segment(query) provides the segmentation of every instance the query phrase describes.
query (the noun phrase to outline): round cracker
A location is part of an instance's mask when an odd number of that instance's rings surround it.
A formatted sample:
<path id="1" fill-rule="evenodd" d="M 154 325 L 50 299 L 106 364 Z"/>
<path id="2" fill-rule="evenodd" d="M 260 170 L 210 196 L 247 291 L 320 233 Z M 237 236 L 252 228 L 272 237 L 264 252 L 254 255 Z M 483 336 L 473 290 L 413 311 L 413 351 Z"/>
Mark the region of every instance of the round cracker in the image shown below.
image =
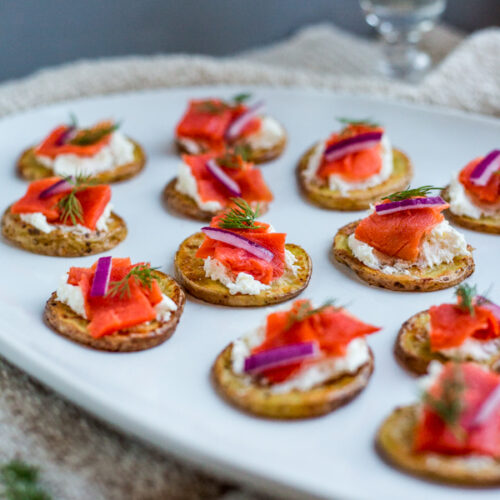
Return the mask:
<path id="1" fill-rule="evenodd" d="M 412 448 L 418 413 L 417 405 L 398 408 L 385 420 L 379 429 L 376 438 L 376 448 L 382 458 L 390 464 L 410 474 L 441 482 L 473 486 L 487 486 L 500 484 L 500 460 L 493 459 L 484 461 L 479 456 L 464 457 L 434 453 L 415 453 Z"/>
<path id="2" fill-rule="evenodd" d="M 2 233 L 4 237 L 20 248 L 37 254 L 61 257 L 78 257 L 102 253 L 115 247 L 124 240 L 127 235 L 127 227 L 125 221 L 119 216 L 112 212 L 105 231 L 95 231 L 85 234 L 63 231 L 57 228 L 49 233 L 45 233 L 32 225 L 22 220 L 19 214 L 13 214 L 9 208 L 4 212 L 1 222 Z"/>
<path id="3" fill-rule="evenodd" d="M 278 419 L 295 419 L 316 417 L 330 412 L 341 406 L 346 404 L 359 394 L 366 386 L 374 369 L 373 353 L 370 349 L 370 360 L 359 368 L 355 374 L 348 374 L 338 377 L 306 391 L 295 390 L 287 393 L 273 393 L 269 387 L 261 386 L 248 381 L 248 377 L 234 373 L 231 360 L 232 344 L 229 344 L 217 358 L 212 369 L 212 377 L 216 389 L 221 396 L 235 406 L 249 413 L 262 417 Z"/>
<path id="4" fill-rule="evenodd" d="M 142 147 L 136 142 L 128 138 L 134 145 L 134 159 L 132 162 L 118 166 L 112 169 L 100 172 L 91 178 L 102 184 L 111 183 L 125 180 L 136 176 L 144 168 L 146 161 L 146 155 Z M 24 180 L 32 181 L 54 176 L 54 171 L 41 163 L 36 159 L 35 148 L 31 147 L 23 152 L 17 162 L 17 172 Z"/>
<path id="5" fill-rule="evenodd" d="M 231 144 L 231 146 L 239 146 L 248 147 L 248 155 L 247 160 L 256 164 L 267 163 L 281 156 L 287 144 L 287 136 L 285 128 L 280 124 L 284 132 L 283 136 L 274 144 L 266 148 L 252 148 L 245 138 L 243 138 Z M 195 154 L 201 154 L 209 151 L 210 147 L 206 142 L 200 139 L 195 139 L 189 138 L 189 140 L 195 142 L 199 148 L 199 152 Z M 175 143 L 179 153 L 192 154 L 194 153 L 182 142 L 183 141 L 176 138 Z"/>
<path id="6" fill-rule="evenodd" d="M 458 215 L 452 212 L 450 208 L 445 212 L 448 219 L 452 222 L 458 225 L 471 230 L 481 232 L 493 234 L 500 234 L 500 213 L 496 216 L 482 216 L 478 219 L 462 215 Z M 450 201 L 449 191 L 449 187 L 447 187 L 441 192 L 441 196 L 448 202 Z"/>
<path id="7" fill-rule="evenodd" d="M 419 375 L 423 375 L 427 373 L 428 366 L 433 360 L 445 363 L 453 359 L 441 353 L 432 351 L 430 345 L 428 330 L 429 321 L 430 321 L 429 313 L 427 310 L 418 313 L 409 318 L 402 326 L 395 341 L 394 350 L 395 357 L 404 368 L 413 373 Z M 487 361 L 480 362 L 473 359 L 468 360 L 485 366 L 496 371 L 500 371 L 500 347 L 496 356 L 493 356 Z"/>
<path id="8" fill-rule="evenodd" d="M 172 336 L 182 314 L 185 302 L 185 295 L 181 288 L 173 278 L 159 271 L 153 271 L 153 275 L 157 280 L 162 292 L 173 300 L 177 306 L 177 310 L 171 313 L 169 320 L 165 322 L 161 322 L 156 319 L 152 321 L 97 338 L 92 337 L 87 329 L 88 321 L 76 313 L 67 305 L 57 300 L 55 291 L 47 301 L 44 313 L 44 320 L 54 331 L 78 343 L 103 351 L 126 352 L 140 351 L 154 347 L 162 343 Z"/>
<path id="9" fill-rule="evenodd" d="M 308 285 L 312 270 L 312 263 L 308 254 L 299 246 L 292 244 L 286 244 L 286 249 L 293 253 L 297 260 L 298 271 L 296 276 L 289 270 L 280 278 L 272 282 L 269 289 L 263 291 L 256 295 L 249 295 L 237 293 L 232 295 L 227 287 L 220 282 L 209 279 L 205 276 L 204 265 L 204 260 L 194 257 L 205 236 L 200 232 L 189 237 L 182 242 L 175 256 L 175 266 L 178 280 L 190 294 L 202 300 L 215 304 L 238 307 L 250 307 L 265 306 L 280 303 L 292 299 L 302 292 Z"/>
<path id="10" fill-rule="evenodd" d="M 383 197 L 395 192 L 406 188 L 409 184 L 413 175 L 413 167 L 408 157 L 402 152 L 393 148 L 393 161 L 394 167 L 391 176 L 385 181 L 375 186 L 364 189 L 356 189 L 344 194 L 337 190 L 331 190 L 327 184 L 321 184 L 313 182 L 307 182 L 304 177 L 304 173 L 307 168 L 309 160 L 317 144 L 309 149 L 301 158 L 298 164 L 296 171 L 297 180 L 301 191 L 307 199 L 319 207 L 333 210 L 348 211 L 363 210 L 369 208 L 371 204 Z"/>
<path id="11" fill-rule="evenodd" d="M 168 209 L 174 212 L 191 218 L 203 221 L 210 221 L 218 213 L 225 210 L 227 207 L 217 212 L 211 212 L 200 208 L 194 199 L 176 189 L 177 178 L 173 178 L 166 186 L 163 191 L 163 201 Z M 268 203 L 263 203 L 258 203 L 260 216 L 268 211 Z M 258 205 L 253 203 L 252 203 L 253 209 Z"/>
<path id="12" fill-rule="evenodd" d="M 450 288 L 460 283 L 473 273 L 475 266 L 474 261 L 471 255 L 458 256 L 450 263 L 445 263 L 429 268 L 420 269 L 416 266 L 410 268 L 411 274 L 399 274 L 389 275 L 367 266 L 355 257 L 347 243 L 348 238 L 355 230 L 360 221 L 356 221 L 340 228 L 335 237 L 332 249 L 333 257 L 339 262 L 349 267 L 364 281 L 371 285 L 396 291 L 427 292 Z M 472 251 L 470 244 L 467 250 Z"/>

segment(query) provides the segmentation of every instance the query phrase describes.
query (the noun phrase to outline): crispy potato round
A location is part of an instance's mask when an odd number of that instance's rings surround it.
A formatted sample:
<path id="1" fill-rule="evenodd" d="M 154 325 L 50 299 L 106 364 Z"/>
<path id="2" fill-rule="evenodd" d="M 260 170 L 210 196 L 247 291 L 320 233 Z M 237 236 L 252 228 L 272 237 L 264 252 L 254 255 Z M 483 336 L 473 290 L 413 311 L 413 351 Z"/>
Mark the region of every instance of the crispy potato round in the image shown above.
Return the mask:
<path id="1" fill-rule="evenodd" d="M 367 385 L 374 368 L 373 354 L 370 349 L 370 360 L 359 368 L 355 374 L 342 376 L 322 384 L 307 391 L 300 391 L 296 390 L 283 394 L 274 393 L 267 387 L 248 382 L 245 376 L 234 373 L 231 362 L 232 344 L 229 344 L 217 358 L 212 369 L 212 376 L 215 387 L 219 394 L 232 404 L 241 409 L 258 416 L 277 419 L 295 419 L 316 417 L 328 413 L 349 402 L 361 392 Z"/>
<path id="2" fill-rule="evenodd" d="M 138 143 L 129 138 L 134 145 L 134 161 L 127 164 L 121 165 L 109 170 L 100 172 L 92 178 L 100 183 L 112 183 L 125 180 L 134 177 L 144 168 L 146 161 L 146 155 L 143 149 Z M 31 147 L 23 152 L 20 157 L 17 164 L 17 173 L 24 179 L 30 181 L 38 180 L 43 178 L 50 177 L 55 175 L 53 170 L 47 167 L 38 161 L 34 152 L 35 148 Z"/>
<path id="3" fill-rule="evenodd" d="M 397 337 L 395 342 L 394 351 L 396 358 L 403 367 L 414 374 L 422 375 L 427 373 L 428 365 L 434 360 L 444 363 L 453 359 L 441 353 L 432 351 L 430 347 L 430 343 L 428 331 L 428 327 L 430 319 L 428 311 L 422 311 L 409 318 L 402 326 Z M 472 358 L 468 360 L 484 365 L 495 371 L 500 371 L 500 347 L 498 353 L 493 356 L 487 361 L 479 362 Z"/>
<path id="4" fill-rule="evenodd" d="M 284 133 L 283 137 L 279 139 L 276 143 L 269 147 L 265 148 L 252 148 L 244 137 L 233 144 L 235 146 L 249 146 L 249 151 L 247 160 L 256 164 L 267 163 L 279 157 L 283 152 L 287 143 L 287 136 L 284 127 L 282 126 Z M 186 145 L 181 138 L 176 138 L 175 141 L 179 153 L 194 154 Z M 199 154 L 203 153 L 209 150 L 209 146 L 202 140 L 195 140 L 190 138 L 189 140 L 196 143 L 199 149 Z"/>
<path id="5" fill-rule="evenodd" d="M 500 213 L 496 216 L 482 216 L 479 220 L 468 216 L 458 215 L 454 213 L 449 209 L 445 212 L 450 221 L 465 228 L 476 231 L 493 234 L 500 234 Z M 448 186 L 441 193 L 442 197 L 449 202 L 450 200 Z"/>
<path id="6" fill-rule="evenodd" d="M 384 460 L 408 473 L 441 482 L 473 486 L 486 486 L 500 484 L 500 460 L 491 459 L 483 462 L 477 457 L 464 457 L 431 453 L 415 453 L 412 448 L 418 410 L 417 405 L 398 408 L 384 421 L 376 436 L 376 449 Z"/>
<path id="7" fill-rule="evenodd" d="M 355 257 L 348 245 L 348 236 L 354 232 L 359 222 L 355 221 L 339 229 L 334 239 L 332 250 L 333 257 L 339 262 L 344 264 L 350 268 L 363 280 L 371 285 L 396 291 L 402 291 L 429 292 L 453 287 L 463 281 L 473 273 L 475 266 L 472 256 L 456 256 L 453 262 L 447 264 L 443 263 L 430 269 L 421 269 L 416 266 L 410 268 L 411 274 L 399 274 L 389 275 L 367 266 Z M 468 246 L 468 250 L 472 251 L 472 247 Z"/>
<path id="8" fill-rule="evenodd" d="M 173 300 L 177 306 L 177 310 L 171 314 L 170 318 L 167 322 L 153 321 L 132 327 L 98 338 L 93 338 L 87 330 L 88 321 L 76 313 L 69 307 L 58 300 L 55 291 L 47 301 L 44 313 L 44 320 L 54 331 L 78 343 L 100 350 L 122 352 L 130 352 L 148 349 L 156 346 L 162 343 L 172 336 L 180 319 L 185 303 L 185 295 L 181 288 L 174 279 L 167 275 L 158 271 L 153 271 L 153 275 L 157 279 L 162 292 Z"/>
<path id="9" fill-rule="evenodd" d="M 304 176 L 309 160 L 317 145 L 314 145 L 303 155 L 298 164 L 296 171 L 297 180 L 301 191 L 308 200 L 320 207 L 333 210 L 348 211 L 363 210 L 369 208 L 372 203 L 389 194 L 406 188 L 410 182 L 413 175 L 413 167 L 408 157 L 402 152 L 393 148 L 393 158 L 394 170 L 390 177 L 385 181 L 378 185 L 368 188 L 349 191 L 348 194 L 343 194 L 337 190 L 331 190 L 327 184 L 322 184 L 315 182 L 307 182 Z"/>
<path id="10" fill-rule="evenodd" d="M 286 244 L 286 249 L 293 253 L 297 260 L 296 264 L 299 268 L 296 276 L 290 271 L 286 271 L 282 277 L 272 283 L 270 288 L 256 295 L 248 295 L 237 293 L 232 295 L 227 287 L 220 282 L 206 278 L 202 259 L 194 257 L 205 236 L 200 232 L 189 237 L 182 242 L 175 256 L 175 266 L 178 280 L 190 294 L 202 300 L 215 304 L 238 307 L 249 307 L 266 306 L 287 301 L 301 293 L 308 285 L 312 270 L 312 265 L 309 255 L 299 246 L 292 244 Z"/>
<path id="11" fill-rule="evenodd" d="M 178 191 L 176 187 L 177 178 L 173 178 L 166 186 L 163 191 L 163 199 L 164 203 L 168 209 L 176 213 L 195 219 L 203 221 L 209 221 L 218 213 L 204 210 L 199 207 L 194 199 L 185 194 Z M 268 203 L 258 203 L 259 209 L 259 213 L 262 215 L 268 211 Z M 251 204 L 255 209 L 256 204 Z"/>
<path id="12" fill-rule="evenodd" d="M 20 248 L 37 254 L 61 257 L 75 257 L 91 255 L 104 252 L 113 248 L 123 241 L 127 234 L 127 226 L 122 218 L 112 212 L 110 218 L 107 231 L 96 231 L 86 234 L 67 232 L 58 229 L 45 233 L 21 219 L 20 215 L 11 213 L 10 207 L 4 212 L 1 222 L 2 233 L 4 237 Z"/>

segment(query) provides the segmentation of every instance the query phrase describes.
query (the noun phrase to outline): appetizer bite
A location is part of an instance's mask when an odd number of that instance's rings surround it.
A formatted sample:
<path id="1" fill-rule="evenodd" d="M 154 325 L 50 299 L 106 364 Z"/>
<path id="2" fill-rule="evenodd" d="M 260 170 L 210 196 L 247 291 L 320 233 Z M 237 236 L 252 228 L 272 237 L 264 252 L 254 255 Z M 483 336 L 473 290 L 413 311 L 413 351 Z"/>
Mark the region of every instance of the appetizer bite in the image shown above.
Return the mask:
<path id="1" fill-rule="evenodd" d="M 377 327 L 364 323 L 330 301 L 315 309 L 309 300 L 296 300 L 290 309 L 269 314 L 263 325 L 227 346 L 218 357 L 213 367 L 213 379 L 220 394 L 233 404 L 255 415 L 271 418 L 289 419 L 313 417 L 327 413 L 350 401 L 364 389 L 368 382 L 374 367 L 373 353 L 366 343 L 365 336 L 378 331 Z"/>
<path id="2" fill-rule="evenodd" d="M 276 233 L 270 225 L 256 220 L 259 214 L 258 208 L 254 211 L 243 199 L 234 199 L 235 207 L 213 218 L 209 226 L 203 227 L 202 231 L 187 238 L 180 246 L 175 258 L 175 266 L 179 280 L 189 293 L 198 298 L 212 303 L 230 306 L 264 306 L 289 300 L 303 291 L 309 283 L 312 267 L 310 257 L 301 247 L 286 242 L 286 233 Z"/>
<path id="3" fill-rule="evenodd" d="M 90 128 L 80 128 L 73 116 L 70 124 L 58 126 L 39 144 L 24 151 L 18 161 L 17 167 L 19 175 L 27 180 L 36 180 L 48 177 L 57 176 L 66 177 L 71 176 L 75 177 L 80 176 L 91 177 L 102 183 L 108 183 L 124 180 L 135 176 L 143 169 L 146 159 L 144 151 L 139 144 L 127 137 L 118 130 L 119 125 L 111 121 L 103 121 Z"/>
<path id="4" fill-rule="evenodd" d="M 445 365 L 439 363 L 431 364 L 430 374 L 422 379 L 421 385 L 424 390 L 420 401 L 414 405 L 397 408 L 384 422 L 378 432 L 376 442 L 379 453 L 391 464 L 409 473 L 442 482 L 476 486 L 486 486 L 500 483 L 500 376 L 474 363 L 457 364 L 450 362 Z"/>
<path id="5" fill-rule="evenodd" d="M 407 186 L 411 179 L 413 171 L 411 163 L 404 153 L 392 147 L 386 131 L 380 125 L 367 121 L 356 121 L 341 119 L 345 126 L 340 132 L 334 133 L 326 140 L 318 142 L 303 155 L 297 167 L 297 179 L 302 192 L 310 201 L 323 208 L 338 210 L 363 210 L 382 197 Z"/>
<path id="6" fill-rule="evenodd" d="M 395 193 L 385 198 L 382 202 L 375 205 L 370 215 L 363 219 L 349 224 L 341 228 L 334 238 L 333 255 L 336 260 L 348 266 L 363 280 L 372 285 L 399 291 L 432 291 L 446 288 L 456 285 L 468 277 L 474 270 L 474 263 L 471 252 L 473 247 L 468 246 L 463 235 L 450 226 L 441 213 L 449 205 L 439 196 L 428 196 L 429 192 L 438 188 L 424 186 L 417 188 Z"/>
<path id="7" fill-rule="evenodd" d="M 56 332 L 78 343 L 97 349 L 107 351 L 138 351 L 153 347 L 167 340 L 174 332 L 183 310 L 185 299 L 184 293 L 175 280 L 146 263 L 132 264 L 129 258 L 120 258 L 102 257 L 90 268 L 72 267 L 62 278 L 57 289 L 46 303 L 44 319 Z"/>
<path id="8" fill-rule="evenodd" d="M 405 322 L 399 332 L 395 346 L 395 356 L 403 366 L 410 371 L 417 374 L 425 374 L 430 363 L 434 360 L 442 362 L 453 360 L 458 362 L 467 361 L 473 361 L 500 372 L 500 307 L 482 296 L 477 295 L 475 286 L 463 284 L 456 289 L 457 302 L 453 304 L 447 303 L 436 306 L 432 306 L 429 310 L 418 313 Z"/>
<path id="9" fill-rule="evenodd" d="M 477 158 L 465 166 L 451 181 L 449 186 L 443 191 L 442 195 L 449 203 L 448 216 L 452 222 L 472 230 L 490 233 L 500 234 L 500 150 L 493 150 L 484 157 Z"/>
<path id="10" fill-rule="evenodd" d="M 127 228 L 124 220 L 112 211 L 110 186 L 104 185 L 97 185 L 86 178 L 79 177 L 75 179 L 52 177 L 35 181 L 30 184 L 25 195 L 9 207 L 4 212 L 1 222 L 3 236 L 21 248 L 38 254 L 65 257 L 75 257 L 101 253 L 117 246 L 127 236 Z"/>
<path id="11" fill-rule="evenodd" d="M 252 207 L 260 206 L 260 214 L 267 212 L 268 203 L 272 201 L 273 197 L 263 178 L 261 171 L 254 167 L 253 163 L 246 161 L 247 153 L 245 148 L 236 148 L 232 150 L 228 150 L 223 153 L 207 153 L 199 155 L 182 155 L 182 162 L 179 166 L 177 178 L 171 180 L 164 190 L 163 196 L 167 207 L 176 212 L 200 220 L 210 220 L 216 214 L 222 211 L 232 204 L 233 197 L 239 197 L 243 199 Z"/>
<path id="12" fill-rule="evenodd" d="M 178 149 L 182 152 L 194 155 L 211 151 L 222 152 L 228 147 L 243 146 L 248 149 L 248 160 L 258 164 L 270 161 L 281 155 L 286 145 L 287 139 L 286 132 L 283 126 L 272 117 L 264 113 L 264 103 L 261 101 L 249 106 L 245 103 L 251 96 L 247 94 L 239 94 L 229 101 L 215 98 L 191 100 L 187 110 L 176 128 L 176 142 Z"/>

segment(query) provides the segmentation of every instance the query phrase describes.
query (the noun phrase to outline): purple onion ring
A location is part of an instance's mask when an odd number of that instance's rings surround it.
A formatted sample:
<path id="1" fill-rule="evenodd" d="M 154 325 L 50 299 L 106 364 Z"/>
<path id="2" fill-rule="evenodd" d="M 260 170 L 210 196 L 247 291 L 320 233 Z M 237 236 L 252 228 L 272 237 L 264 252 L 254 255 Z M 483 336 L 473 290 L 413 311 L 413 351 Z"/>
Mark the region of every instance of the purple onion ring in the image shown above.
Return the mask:
<path id="1" fill-rule="evenodd" d="M 268 262 L 272 261 L 274 257 L 273 252 L 259 244 L 248 239 L 243 236 L 224 229 L 211 227 L 206 226 L 201 229 L 202 232 L 211 239 L 223 242 L 238 248 L 245 250 L 251 254 Z"/>
<path id="2" fill-rule="evenodd" d="M 237 182 L 235 181 L 223 171 L 221 167 L 219 167 L 214 159 L 211 159 L 206 162 L 206 167 L 210 174 L 229 191 L 232 196 L 237 197 L 241 197 L 241 190 Z"/>
<path id="3" fill-rule="evenodd" d="M 304 342 L 300 343 L 292 344 L 263 351 L 245 358 L 244 363 L 244 372 L 249 373 L 256 374 L 269 369 L 284 366 L 318 356 L 319 349 L 316 342 Z"/>
<path id="4" fill-rule="evenodd" d="M 383 132 L 367 132 L 337 142 L 325 148 L 324 157 L 327 162 L 334 161 L 347 155 L 364 150 L 369 149 L 379 144 L 383 136 Z"/>
<path id="5" fill-rule="evenodd" d="M 375 206 L 375 210 L 378 215 L 384 215 L 406 210 L 440 207 L 446 204 L 445 200 L 438 196 L 434 197 L 424 197 L 412 198 L 399 201 L 378 204 Z"/>

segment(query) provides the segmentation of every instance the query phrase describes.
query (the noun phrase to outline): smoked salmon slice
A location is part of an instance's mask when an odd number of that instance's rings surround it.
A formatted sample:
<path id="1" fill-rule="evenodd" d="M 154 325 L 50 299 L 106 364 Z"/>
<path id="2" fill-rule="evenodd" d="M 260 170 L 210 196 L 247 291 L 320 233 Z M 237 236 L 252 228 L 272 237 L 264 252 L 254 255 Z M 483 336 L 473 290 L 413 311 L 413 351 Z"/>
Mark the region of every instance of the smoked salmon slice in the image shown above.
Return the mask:
<path id="1" fill-rule="evenodd" d="M 58 201 L 64 196 L 64 193 L 57 194 L 48 198 L 42 199 L 39 198 L 40 194 L 47 189 L 61 180 L 59 177 L 52 177 L 43 179 L 30 183 L 25 195 L 11 206 L 11 212 L 15 214 L 28 213 L 35 213 L 39 212 L 45 215 L 48 222 L 53 222 L 58 220 L 60 215 L 60 211 L 57 206 Z"/>
<path id="2" fill-rule="evenodd" d="M 389 214 L 379 215 L 375 212 L 359 222 L 355 232 L 355 238 L 366 243 L 385 255 L 413 262 L 417 260 L 420 250 L 421 243 L 425 235 L 444 219 L 441 212 L 447 205 L 434 208 L 421 208 L 417 210 L 406 210 Z"/>
<path id="3" fill-rule="evenodd" d="M 67 133 L 70 127 L 62 125 L 53 130 L 42 142 L 35 150 L 35 154 L 53 158 L 62 154 L 72 154 L 77 156 L 86 157 L 94 156 L 105 146 L 109 144 L 112 133 L 107 134 L 97 141 L 91 144 L 82 145 L 67 143 L 61 143 L 62 136 Z M 113 124 L 108 121 L 103 121 L 94 126 L 91 130 L 95 130 L 101 128 L 108 128 Z M 79 133 L 85 132 L 80 130 L 76 135 L 77 138 Z"/>
<path id="4" fill-rule="evenodd" d="M 459 180 L 466 190 L 468 194 L 472 196 L 473 199 L 479 203 L 492 204 L 497 205 L 500 201 L 500 176 L 498 171 L 496 175 L 492 175 L 486 186 L 479 186 L 470 181 L 470 176 L 477 165 L 483 158 L 477 158 L 464 167 L 459 174 Z"/>
<path id="5" fill-rule="evenodd" d="M 95 272 L 95 265 L 90 268 L 71 268 L 68 274 L 68 283 L 80 287 L 84 297 L 86 314 L 89 321 L 88 328 L 90 334 L 96 338 L 146 322 L 153 320 L 157 316 L 154 306 L 162 300 L 162 294 L 156 279 L 152 283 L 151 289 L 144 287 L 133 277 L 128 278 L 129 293 L 111 295 L 109 294 L 103 297 L 91 297 L 90 292 Z M 122 280 L 133 267 L 129 259 L 113 259 L 110 277 L 110 283 Z"/>
<path id="6" fill-rule="evenodd" d="M 285 268 L 285 247 L 286 233 L 275 233 L 267 232 L 270 226 L 264 223 L 256 222 L 255 224 L 260 226 L 260 229 L 226 229 L 226 230 L 242 235 L 246 238 L 259 244 L 271 251 L 274 255 L 273 259 L 269 262 L 254 256 L 245 250 L 237 248 L 222 242 L 213 240 L 206 235 L 195 256 L 204 259 L 208 257 L 214 258 L 227 267 L 230 271 L 236 275 L 241 272 L 249 274 L 266 285 L 283 275 Z M 225 216 L 223 214 L 213 218 L 210 224 L 211 227 L 219 227 L 219 220 Z"/>
<path id="7" fill-rule="evenodd" d="M 227 206 L 232 195 L 223 184 L 212 176 L 206 166 L 207 161 L 218 158 L 218 155 L 213 153 L 198 155 L 183 155 L 182 158 L 184 163 L 188 165 L 193 176 L 196 180 L 199 195 L 202 202 L 213 201 L 217 201 L 223 206 Z M 259 169 L 254 168 L 252 163 L 241 161 L 238 168 L 228 168 L 221 166 L 224 172 L 236 182 L 240 188 L 242 198 L 249 203 L 256 203 L 261 202 L 266 203 L 273 200 L 273 195 L 267 186 Z"/>
<path id="8" fill-rule="evenodd" d="M 462 309 L 459 305 L 453 304 L 443 304 L 438 306 L 433 306 L 429 309 L 430 319 L 430 328 L 429 335 L 432 350 L 437 350 L 449 348 L 458 347 L 468 338 L 474 338 L 484 340 L 496 338 L 500 335 L 500 323 L 494 314 L 490 309 L 475 305 L 473 316 L 468 309 Z"/>
<path id="9" fill-rule="evenodd" d="M 187 110 L 176 128 L 176 133 L 177 137 L 184 137 L 206 141 L 212 147 L 209 149 L 220 150 L 225 142 L 225 135 L 230 125 L 234 120 L 248 109 L 244 104 L 233 104 L 227 103 L 219 99 L 205 99 L 203 100 L 191 100 Z M 241 138 L 259 130 L 261 125 L 261 119 L 257 117 L 248 122 L 241 133 Z"/>
<path id="10" fill-rule="evenodd" d="M 455 428 L 451 428 L 429 404 L 424 404 L 424 408 L 418 421 L 414 438 L 414 451 L 419 452 L 432 452 L 455 455 L 479 454 L 500 457 L 500 407 L 493 412 L 488 420 L 478 426 L 474 421 L 483 403 L 500 384 L 500 377 L 495 373 L 488 371 L 473 363 L 464 363 L 459 366 L 449 362 L 444 368 L 437 381 L 431 388 L 429 392 L 435 398 L 442 397 L 446 380 L 457 375 L 455 370 L 459 370 L 459 387 L 453 397 L 459 398 L 462 407 L 456 423 Z"/>
<path id="11" fill-rule="evenodd" d="M 30 184 L 25 195 L 11 206 L 11 212 L 19 214 L 26 213 L 42 213 L 46 217 L 48 222 L 55 224 L 73 225 L 70 217 L 64 221 L 61 218 L 61 211 L 57 203 L 68 193 L 61 193 L 42 199 L 38 196 L 46 189 L 60 181 L 61 179 L 57 177 L 52 177 L 45 179 L 35 181 Z M 75 196 L 80 202 L 82 209 L 82 220 L 76 221 L 91 230 L 95 230 L 96 224 L 103 213 L 111 198 L 111 188 L 106 185 L 99 185 L 97 186 L 87 186 L 78 191 Z"/>
<path id="12" fill-rule="evenodd" d="M 362 181 L 379 173 L 382 168 L 382 146 L 379 144 L 374 147 L 346 155 L 344 157 L 329 162 L 324 158 L 317 172 L 317 176 L 322 179 L 326 179 L 333 174 L 337 174 L 347 181 L 350 182 Z M 327 141 L 326 147 L 330 146 L 342 140 L 368 132 L 383 132 L 384 130 L 379 127 L 371 127 L 364 125 L 349 125 L 340 133 L 333 133 Z"/>
<path id="13" fill-rule="evenodd" d="M 252 350 L 252 354 L 292 344 L 313 341 L 317 342 L 323 356 L 341 356 L 345 355 L 348 344 L 356 338 L 370 334 L 380 330 L 379 328 L 365 323 L 351 315 L 347 311 L 331 306 L 326 307 L 300 321 L 294 321 L 294 317 L 302 310 L 314 311 L 311 303 L 307 300 L 296 300 L 289 311 L 279 311 L 268 315 L 266 322 L 266 332 L 264 342 Z M 297 372 L 307 361 L 303 361 L 282 367 L 266 370 L 263 374 L 271 383 L 278 383 L 284 381 Z"/>

